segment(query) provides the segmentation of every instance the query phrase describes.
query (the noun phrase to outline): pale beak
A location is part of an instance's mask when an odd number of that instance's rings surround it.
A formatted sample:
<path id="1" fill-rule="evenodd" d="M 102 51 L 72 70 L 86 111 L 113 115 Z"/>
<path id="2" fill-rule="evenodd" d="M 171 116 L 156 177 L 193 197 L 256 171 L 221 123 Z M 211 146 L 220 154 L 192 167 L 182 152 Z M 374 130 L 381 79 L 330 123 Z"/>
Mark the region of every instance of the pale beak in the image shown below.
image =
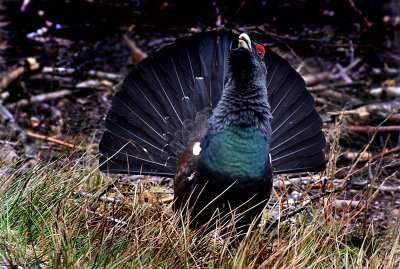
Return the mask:
<path id="1" fill-rule="evenodd" d="M 252 51 L 251 41 L 249 36 L 247 34 L 243 33 L 239 35 L 238 44 L 239 42 L 238 47 L 240 48 L 244 48 L 249 50 Z"/>

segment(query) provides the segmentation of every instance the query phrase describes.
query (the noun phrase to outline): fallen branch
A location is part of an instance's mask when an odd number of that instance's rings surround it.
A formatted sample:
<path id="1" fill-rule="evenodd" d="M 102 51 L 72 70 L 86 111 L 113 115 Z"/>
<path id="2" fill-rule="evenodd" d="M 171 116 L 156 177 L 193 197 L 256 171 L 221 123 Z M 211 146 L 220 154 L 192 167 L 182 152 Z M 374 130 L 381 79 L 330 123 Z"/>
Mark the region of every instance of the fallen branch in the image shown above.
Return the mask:
<path id="1" fill-rule="evenodd" d="M 81 146 L 77 146 L 73 144 L 67 142 L 61 141 L 61 140 L 46 136 L 34 133 L 30 131 L 26 131 L 26 135 L 31 138 L 36 139 L 43 140 L 61 145 L 62 146 L 70 148 L 74 150 L 80 151 L 84 151 L 87 150 L 86 148 Z"/>
<path id="2" fill-rule="evenodd" d="M 360 102 L 357 98 L 352 95 L 348 94 L 338 91 L 332 89 L 329 89 L 322 91 L 317 95 L 320 97 L 324 98 L 328 100 L 333 100 L 337 101 L 341 100 L 343 102 L 353 103 L 358 103 Z"/>
<path id="3" fill-rule="evenodd" d="M 400 186 L 377 186 L 373 185 L 372 187 L 379 190 L 386 192 L 400 192 Z"/>
<path id="4" fill-rule="evenodd" d="M 342 210 L 340 211 L 346 210 L 350 208 L 355 208 L 362 204 L 362 202 L 361 201 L 351 200 L 347 200 L 335 199 L 337 200 L 333 201 L 333 206 L 334 206 L 336 210 Z"/>
<path id="5" fill-rule="evenodd" d="M 392 115 L 398 111 L 400 112 L 400 101 L 396 100 L 389 102 L 381 102 L 362 106 L 352 110 L 341 111 L 333 112 L 328 112 L 328 115 L 336 116 L 339 115 L 353 115 L 357 117 L 362 120 L 370 120 L 373 118 L 382 119 Z"/>
<path id="6" fill-rule="evenodd" d="M 314 86 L 321 83 L 322 82 L 327 82 L 335 80 L 339 78 L 339 75 L 330 73 L 328 72 L 321 72 L 323 73 L 319 73 L 310 75 L 304 75 L 302 76 L 305 82 L 308 87 Z"/>
<path id="7" fill-rule="evenodd" d="M 7 74 L 1 79 L 0 86 L 0 91 L 6 89 L 8 86 L 10 84 L 21 75 L 25 72 L 25 67 L 21 66 L 19 67 Z"/>
<path id="8" fill-rule="evenodd" d="M 360 154 L 359 152 L 355 152 L 351 151 L 350 152 L 346 152 L 341 155 L 347 159 L 353 159 L 360 158 L 361 161 L 365 161 L 369 160 L 372 156 L 373 155 L 369 152 L 363 152 L 365 153 L 360 156 Z"/>
<path id="9" fill-rule="evenodd" d="M 14 106 L 27 106 L 30 104 L 40 103 L 43 102 L 58 99 L 72 94 L 74 92 L 70 90 L 61 90 L 59 91 L 41 94 L 34 96 L 30 97 L 30 99 L 22 99 L 11 105 Z"/>
<path id="10" fill-rule="evenodd" d="M 0 84 L 0 92 L 5 89 L 15 80 L 20 76 L 27 71 L 34 70 L 38 69 L 40 66 L 38 62 L 37 62 L 35 58 L 30 57 L 25 60 L 25 61 L 24 65 L 18 67 L 7 74 L 1 79 Z"/>
<path id="11" fill-rule="evenodd" d="M 86 72 L 87 75 L 99 78 L 108 80 L 119 81 L 123 79 L 123 75 L 94 70 L 90 70 Z M 46 74 L 47 73 L 55 74 L 60 75 L 73 75 L 79 72 L 75 69 L 74 68 L 54 67 L 43 67 L 42 72 Z"/>
<path id="12" fill-rule="evenodd" d="M 90 70 L 86 73 L 90 76 L 93 76 L 102 79 L 117 81 L 117 82 L 123 79 L 124 77 L 123 75 L 112 73 L 105 72 L 101 71 L 94 70 Z"/>
<path id="13" fill-rule="evenodd" d="M 164 203 L 168 203 L 173 201 L 174 200 L 174 196 L 172 195 L 167 195 L 169 196 L 159 199 L 159 202 Z"/>
<path id="14" fill-rule="evenodd" d="M 347 128 L 346 129 L 356 132 L 369 133 L 377 132 L 381 133 L 390 132 L 400 132 L 400 126 L 361 126 L 349 125 L 345 127 Z"/>
<path id="15" fill-rule="evenodd" d="M 110 90 L 113 85 L 113 83 L 107 80 L 103 80 L 101 81 L 93 79 L 89 79 L 89 80 L 84 81 L 77 84 L 76 87 L 80 89 L 84 88 L 91 89 L 95 89 L 104 91 L 109 90 Z"/>
<path id="16" fill-rule="evenodd" d="M 309 87 L 307 84 L 307 90 L 311 92 L 316 92 L 323 91 L 331 89 L 338 89 L 349 88 L 362 85 L 365 83 L 361 82 L 351 82 L 349 83 L 336 83 L 320 85 Z"/>
<path id="17" fill-rule="evenodd" d="M 391 87 L 387 87 L 377 88 L 370 90 L 370 94 L 376 97 L 391 97 L 393 98 L 400 97 L 400 87 L 397 87 L 393 86 Z"/>
<path id="18" fill-rule="evenodd" d="M 395 114 L 391 115 L 388 117 L 388 121 L 391 122 L 396 122 L 400 123 L 400 113 Z"/>
<path id="19" fill-rule="evenodd" d="M 281 188 L 293 185 L 313 185 L 317 186 L 320 183 L 327 179 L 317 174 L 314 175 L 310 176 L 299 177 L 293 178 L 289 178 L 286 180 L 281 179 L 274 181 L 273 186 L 275 188 Z"/>
<path id="20" fill-rule="evenodd" d="M 324 72 L 316 74 L 308 75 L 304 75 L 302 76 L 308 87 L 314 86 L 321 83 L 322 82 L 327 82 L 341 79 L 343 84 L 352 84 L 354 83 L 347 73 L 349 71 L 359 64 L 362 60 L 358 58 L 348 65 L 349 66 L 344 67 L 339 64 L 336 64 L 336 67 L 337 71 L 335 72 Z"/>
<path id="21" fill-rule="evenodd" d="M 382 22 L 386 25 L 397 28 L 398 30 L 400 27 L 400 16 L 392 15 L 394 16 L 391 16 L 387 15 L 383 17 Z"/>

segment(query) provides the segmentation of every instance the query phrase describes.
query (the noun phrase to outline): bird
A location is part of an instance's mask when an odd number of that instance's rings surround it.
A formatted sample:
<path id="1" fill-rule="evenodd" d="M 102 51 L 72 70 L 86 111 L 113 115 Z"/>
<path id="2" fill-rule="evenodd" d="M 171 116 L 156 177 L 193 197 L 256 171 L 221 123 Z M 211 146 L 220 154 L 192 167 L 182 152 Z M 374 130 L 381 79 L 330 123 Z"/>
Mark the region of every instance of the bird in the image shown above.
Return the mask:
<path id="1" fill-rule="evenodd" d="M 100 170 L 106 173 L 133 174 L 160 176 L 174 178 L 174 196 L 173 209 L 178 212 L 195 228 L 207 225 L 216 217 L 232 213 L 237 217 L 235 225 L 239 231 L 245 233 L 253 223 L 258 223 L 271 194 L 274 174 L 312 172 L 322 171 L 327 167 L 324 152 L 326 143 L 322 128 L 322 121 L 315 107 L 315 101 L 307 89 L 304 81 L 288 62 L 268 48 L 251 40 L 246 33 L 237 34 L 230 30 L 219 29 L 194 35 L 177 38 L 174 43 L 164 46 L 145 59 L 125 77 L 121 88 L 115 95 L 105 121 L 106 129 L 99 144 L 100 156 Z"/>

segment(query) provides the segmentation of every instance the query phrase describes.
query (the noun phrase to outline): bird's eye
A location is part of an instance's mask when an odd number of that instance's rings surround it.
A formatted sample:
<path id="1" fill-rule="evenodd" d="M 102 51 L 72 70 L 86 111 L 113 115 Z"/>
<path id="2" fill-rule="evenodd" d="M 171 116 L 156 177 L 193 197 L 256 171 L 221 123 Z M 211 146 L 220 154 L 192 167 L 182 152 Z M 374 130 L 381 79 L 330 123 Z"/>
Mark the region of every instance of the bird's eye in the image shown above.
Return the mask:
<path id="1" fill-rule="evenodd" d="M 265 50 L 264 46 L 263 46 L 260 44 L 259 43 L 256 47 L 256 51 L 258 55 L 260 58 L 264 58 L 265 54 Z"/>

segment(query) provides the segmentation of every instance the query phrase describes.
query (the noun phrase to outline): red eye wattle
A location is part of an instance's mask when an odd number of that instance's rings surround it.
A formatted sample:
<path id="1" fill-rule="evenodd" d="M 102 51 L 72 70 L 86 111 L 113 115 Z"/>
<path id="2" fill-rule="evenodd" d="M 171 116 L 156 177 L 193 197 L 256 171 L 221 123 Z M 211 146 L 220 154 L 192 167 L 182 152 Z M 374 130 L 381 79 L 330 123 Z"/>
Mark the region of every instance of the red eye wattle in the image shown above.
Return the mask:
<path id="1" fill-rule="evenodd" d="M 259 43 L 256 47 L 257 54 L 261 57 L 259 58 L 264 58 L 265 54 L 265 50 L 264 46 L 263 46 L 260 44 Z"/>

